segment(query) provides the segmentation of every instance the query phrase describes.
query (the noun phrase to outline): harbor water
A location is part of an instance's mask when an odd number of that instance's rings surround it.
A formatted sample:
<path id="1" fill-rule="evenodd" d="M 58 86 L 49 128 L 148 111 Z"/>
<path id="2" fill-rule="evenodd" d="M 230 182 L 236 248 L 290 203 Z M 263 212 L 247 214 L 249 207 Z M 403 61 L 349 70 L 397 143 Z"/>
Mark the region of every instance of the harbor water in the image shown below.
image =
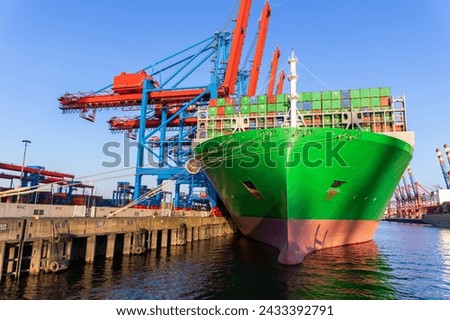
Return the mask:
<path id="1" fill-rule="evenodd" d="M 276 261 L 279 251 L 269 246 L 237 235 L 197 242 L 181 247 L 173 247 L 139 256 L 134 256 L 111 260 L 98 259 L 92 264 L 78 264 L 63 272 L 43 274 L 36 276 L 22 275 L 19 281 L 7 276 L 0 284 L 0 299 L 70 299 L 108 299 L 112 300 L 125 299 L 187 299 L 244 300 L 264 299 L 268 300 L 321 299 L 398 299 L 433 300 L 450 299 L 450 229 L 442 229 L 421 225 L 381 222 L 374 240 L 368 243 L 325 250 L 310 254 L 301 265 L 293 266 L 279 265 Z"/>

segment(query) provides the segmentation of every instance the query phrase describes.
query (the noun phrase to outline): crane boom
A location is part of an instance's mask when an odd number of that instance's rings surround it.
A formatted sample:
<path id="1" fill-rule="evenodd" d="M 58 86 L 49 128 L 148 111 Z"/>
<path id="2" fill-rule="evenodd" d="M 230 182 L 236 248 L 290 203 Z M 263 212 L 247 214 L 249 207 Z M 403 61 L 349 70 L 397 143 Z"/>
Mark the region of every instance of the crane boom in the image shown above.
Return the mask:
<path id="1" fill-rule="evenodd" d="M 261 14 L 261 17 L 259 21 L 259 29 L 256 47 L 252 67 L 250 73 L 249 83 L 247 95 L 249 96 L 253 96 L 256 94 L 256 90 L 260 72 L 260 69 L 262 61 L 267 34 L 271 11 L 270 5 L 267 1 Z"/>
<path id="2" fill-rule="evenodd" d="M 239 10 L 238 16 L 235 27 L 233 32 L 232 41 L 228 62 L 227 68 L 221 90 L 226 96 L 234 94 L 240 62 L 242 55 L 242 51 L 251 8 L 252 0 L 241 0 Z"/>
<path id="3" fill-rule="evenodd" d="M 270 74 L 268 86 L 267 91 L 267 95 L 271 97 L 274 93 L 275 80 L 277 72 L 280 55 L 280 51 L 278 47 L 274 50 L 273 56 L 270 68 Z"/>
<path id="4" fill-rule="evenodd" d="M 437 147 L 436 152 L 440 165 L 441 169 L 447 189 L 450 189 L 450 176 L 448 171 L 447 170 L 442 154 L 439 148 L 438 149 Z"/>
<path id="5" fill-rule="evenodd" d="M 419 194 L 418 193 L 417 186 L 413 176 L 412 170 L 409 166 L 407 170 L 409 176 L 413 192 L 415 197 L 417 198 Z"/>
<path id="6" fill-rule="evenodd" d="M 278 82 L 277 87 L 277 89 L 276 94 L 278 95 L 282 94 L 283 90 L 283 87 L 285 79 L 285 72 L 283 71 L 281 71 Z"/>

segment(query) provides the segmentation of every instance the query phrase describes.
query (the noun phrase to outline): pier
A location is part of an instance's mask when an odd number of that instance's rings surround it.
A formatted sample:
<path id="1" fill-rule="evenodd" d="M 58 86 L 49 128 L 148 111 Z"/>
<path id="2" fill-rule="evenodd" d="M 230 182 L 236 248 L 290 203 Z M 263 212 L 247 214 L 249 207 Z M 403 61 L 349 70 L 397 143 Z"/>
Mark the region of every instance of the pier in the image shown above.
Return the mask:
<path id="1" fill-rule="evenodd" d="M 149 211 L 150 216 L 121 216 L 109 218 L 104 217 L 47 217 L 40 215 L 17 218 L 0 216 L 0 280 L 7 275 L 11 275 L 17 278 L 24 273 L 35 275 L 41 272 L 57 272 L 68 268 L 72 262 L 77 261 L 92 263 L 97 256 L 111 259 L 120 255 L 140 255 L 149 251 L 184 245 L 194 242 L 227 235 L 235 232 L 235 228 L 232 222 L 223 217 L 197 216 L 162 216 L 150 210 L 140 210 L 136 212 Z"/>

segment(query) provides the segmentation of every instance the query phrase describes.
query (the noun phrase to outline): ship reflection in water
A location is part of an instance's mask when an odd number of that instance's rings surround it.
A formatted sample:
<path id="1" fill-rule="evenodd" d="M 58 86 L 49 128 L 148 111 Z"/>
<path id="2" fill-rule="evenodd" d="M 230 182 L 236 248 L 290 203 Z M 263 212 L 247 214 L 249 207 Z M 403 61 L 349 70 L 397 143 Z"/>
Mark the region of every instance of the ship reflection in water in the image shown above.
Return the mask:
<path id="1" fill-rule="evenodd" d="M 239 236 L 212 239 L 183 247 L 172 247 L 168 253 L 164 250 L 140 256 L 127 257 L 112 261 L 99 260 L 92 264 L 75 266 L 66 271 L 56 274 L 42 274 L 38 276 L 22 276 L 18 282 L 6 277 L 0 284 L 0 299 L 219 299 L 398 299 L 450 299 L 450 231 L 430 227 L 382 222 L 374 241 L 357 245 L 334 248 L 316 252 L 308 256 L 301 265 L 293 266 L 280 265 L 276 261 L 278 250 L 267 245 Z"/>

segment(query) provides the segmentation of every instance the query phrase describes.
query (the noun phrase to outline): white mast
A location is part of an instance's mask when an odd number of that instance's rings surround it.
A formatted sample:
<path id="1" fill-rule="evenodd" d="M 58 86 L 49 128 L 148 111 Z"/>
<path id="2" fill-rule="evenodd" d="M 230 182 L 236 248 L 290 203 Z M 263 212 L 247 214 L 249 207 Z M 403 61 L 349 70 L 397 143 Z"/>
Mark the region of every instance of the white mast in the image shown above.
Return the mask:
<path id="1" fill-rule="evenodd" d="M 297 103 L 298 99 L 297 88 L 297 82 L 298 78 L 296 69 L 296 65 L 298 61 L 296 57 L 295 58 L 294 50 L 291 51 L 291 56 L 288 61 L 290 65 L 290 73 L 288 77 L 288 79 L 290 82 L 290 97 L 289 95 L 290 101 L 290 126 L 294 128 L 297 127 Z"/>

